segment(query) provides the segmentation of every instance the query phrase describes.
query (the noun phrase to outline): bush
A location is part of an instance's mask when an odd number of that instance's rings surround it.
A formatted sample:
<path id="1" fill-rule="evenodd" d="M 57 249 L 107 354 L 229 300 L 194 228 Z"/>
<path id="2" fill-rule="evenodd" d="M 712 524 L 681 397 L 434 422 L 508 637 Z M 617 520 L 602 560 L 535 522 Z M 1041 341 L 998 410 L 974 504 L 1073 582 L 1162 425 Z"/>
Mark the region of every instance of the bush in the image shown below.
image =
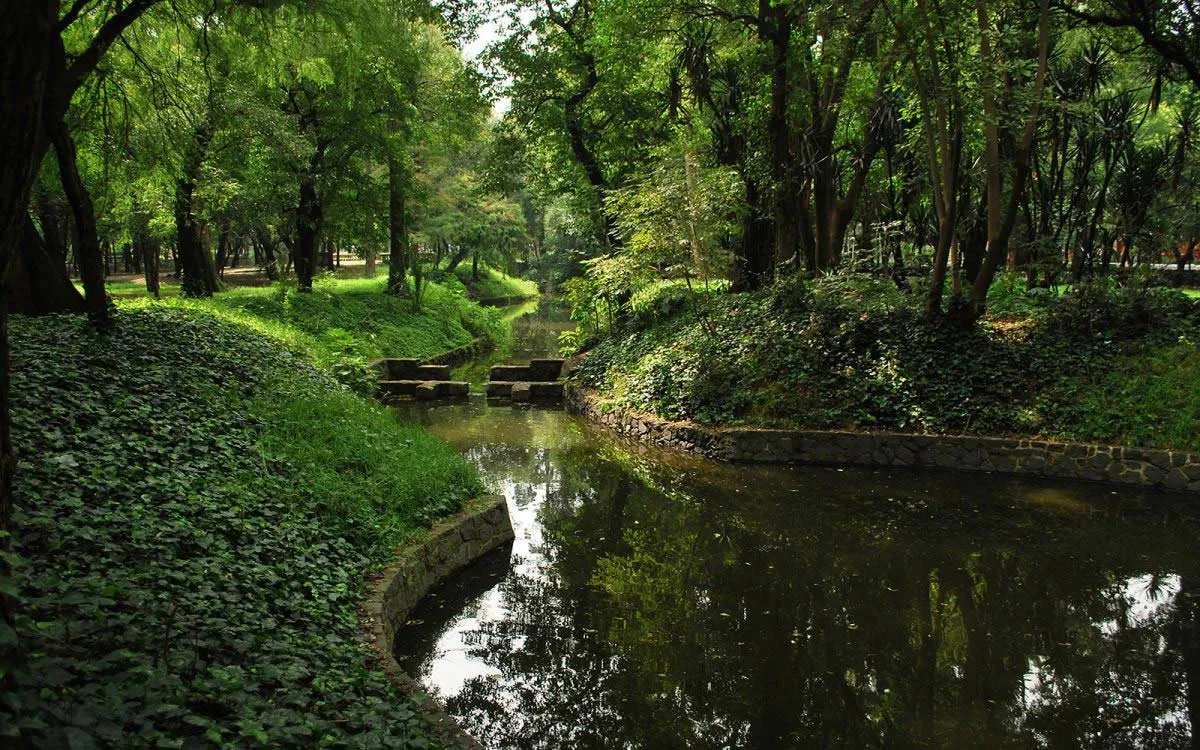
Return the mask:
<path id="1" fill-rule="evenodd" d="M 1166 384 L 1149 377 L 1128 377 L 1123 398 L 1113 397 L 1116 373 L 1130 373 L 1141 366 L 1187 383 L 1192 360 L 1178 355 L 1153 365 L 1199 322 L 1193 301 L 1171 290 L 1119 288 L 1096 283 L 1054 298 L 1038 298 L 1015 324 L 1009 316 L 965 330 L 948 322 L 926 323 L 918 298 L 901 293 L 891 281 L 842 275 L 813 282 L 794 275 L 759 293 L 675 302 L 670 286 L 639 302 L 646 312 L 595 347 L 577 373 L 581 382 L 632 408 L 671 418 L 711 423 L 824 428 L 879 428 L 892 430 L 1046 436 L 1174 447 L 1200 447 L 1200 438 L 1187 428 L 1189 400 L 1176 390 L 1170 402 L 1185 405 L 1178 425 L 1157 435 L 1129 413 L 1158 414 L 1162 411 L 1132 398 L 1156 399 Z"/>

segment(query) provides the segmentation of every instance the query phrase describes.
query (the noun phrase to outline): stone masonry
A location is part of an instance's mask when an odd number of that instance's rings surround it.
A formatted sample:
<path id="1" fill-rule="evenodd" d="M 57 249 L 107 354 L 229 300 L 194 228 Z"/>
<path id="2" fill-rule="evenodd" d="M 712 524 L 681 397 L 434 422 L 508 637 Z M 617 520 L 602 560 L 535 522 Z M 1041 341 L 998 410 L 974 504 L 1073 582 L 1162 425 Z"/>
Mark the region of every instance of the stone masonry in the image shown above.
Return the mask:
<path id="1" fill-rule="evenodd" d="M 417 681 L 405 674 L 392 655 L 395 638 L 407 620 L 409 614 L 427 593 L 483 555 L 511 541 L 514 537 L 505 497 L 497 495 L 470 501 L 459 514 L 434 525 L 425 538 L 398 548 L 394 561 L 383 570 L 381 576 L 369 585 L 368 596 L 360 615 L 370 646 L 378 653 L 384 671 L 407 692 L 421 694 L 425 692 Z M 425 701 L 423 710 L 434 722 L 443 745 L 479 748 L 479 744 L 459 728 L 431 697 Z"/>
<path id="2" fill-rule="evenodd" d="M 1093 481 L 1177 491 L 1200 493 L 1200 452 L 1178 451 L 1067 443 L 1029 439 L 843 431 L 718 428 L 671 421 L 614 407 L 600 399 L 595 393 L 570 384 L 565 391 L 566 410 L 593 420 L 618 433 L 659 445 L 696 452 L 715 459 L 741 462 L 910 467 L 929 467 Z"/>

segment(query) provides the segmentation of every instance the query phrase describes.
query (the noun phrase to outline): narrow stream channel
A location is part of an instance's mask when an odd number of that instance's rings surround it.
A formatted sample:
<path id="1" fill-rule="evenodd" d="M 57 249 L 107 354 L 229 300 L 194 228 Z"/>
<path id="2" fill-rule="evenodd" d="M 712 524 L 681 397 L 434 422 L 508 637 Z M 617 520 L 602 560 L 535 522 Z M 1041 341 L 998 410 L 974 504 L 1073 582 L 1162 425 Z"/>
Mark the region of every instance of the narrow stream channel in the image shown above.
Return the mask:
<path id="1" fill-rule="evenodd" d="M 475 396 L 466 404 L 399 407 L 400 418 L 420 422 L 467 455 L 508 499 L 517 540 L 463 573 L 419 607 L 395 644 L 401 664 L 441 698 L 463 727 L 490 748 L 1109 747 L 1191 748 L 1192 719 L 1200 715 L 1200 511 L 1194 499 L 1088 485 L 952 472 L 729 466 L 623 441 L 556 410 L 491 405 Z M 561 314 L 543 304 L 519 316 L 511 361 L 550 354 L 553 336 L 566 325 Z"/>

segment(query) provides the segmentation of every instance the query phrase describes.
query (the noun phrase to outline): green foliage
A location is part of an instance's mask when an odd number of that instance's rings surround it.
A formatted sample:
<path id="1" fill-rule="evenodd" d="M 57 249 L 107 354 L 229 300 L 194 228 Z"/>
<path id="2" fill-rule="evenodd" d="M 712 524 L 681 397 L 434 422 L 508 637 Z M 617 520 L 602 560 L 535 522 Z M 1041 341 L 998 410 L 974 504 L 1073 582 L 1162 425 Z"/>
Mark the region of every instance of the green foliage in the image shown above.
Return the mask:
<path id="1" fill-rule="evenodd" d="M 714 297 L 705 304 L 681 304 L 662 316 L 639 316 L 596 346 L 579 370 L 580 380 L 627 406 L 666 417 L 718 424 L 745 423 L 764 425 L 1047 436 L 1167 447 L 1200 448 L 1195 428 L 1195 358 L 1178 337 L 1194 341 L 1200 317 L 1191 298 L 1171 290 L 1087 285 L 1062 296 L 1036 297 L 1035 312 L 1018 323 L 990 323 L 967 330 L 948 323 L 928 324 L 913 300 L 889 282 L 834 275 L 816 282 L 790 278 L 760 293 Z M 1159 419 L 1169 426 L 1159 432 L 1150 427 Z"/>
<path id="2" fill-rule="evenodd" d="M 497 311 L 483 307 L 440 285 L 428 283 L 421 311 L 414 313 L 410 299 L 385 293 L 386 278 L 369 279 L 328 279 L 319 281 L 312 293 L 301 293 L 283 284 L 265 288 L 234 288 L 205 300 L 168 300 L 157 303 L 142 298 L 121 303 L 128 306 L 163 305 L 208 312 L 250 326 L 308 352 L 319 365 L 334 372 L 340 381 L 363 393 L 374 392 L 366 362 L 381 357 L 429 357 L 463 345 L 482 335 L 497 341 L 505 336 L 506 326 Z"/>
<path id="3" fill-rule="evenodd" d="M 1200 353 L 1194 338 L 1182 337 L 1174 344 L 1133 347 L 1102 367 L 1091 367 L 1065 375 L 1039 398 L 1039 409 L 1050 415 L 1048 428 L 1054 433 L 1068 438 L 1120 444 L 1197 448 L 1200 444 Z"/>
<path id="4" fill-rule="evenodd" d="M 538 296 L 539 290 L 536 282 L 526 279 L 510 276 L 494 268 L 482 265 L 479 268 L 479 279 L 474 279 L 470 268 L 458 267 L 452 280 L 448 280 L 448 287 L 454 289 L 460 288 L 473 299 L 508 298 L 533 298 Z"/>
<path id="5" fill-rule="evenodd" d="M 740 206 L 742 188 L 739 177 L 733 168 L 704 165 L 695 143 L 682 133 L 681 142 L 673 142 L 657 150 L 645 173 L 635 178 L 630 187 L 612 191 L 605 200 L 626 240 L 622 263 L 640 265 L 672 277 L 696 277 L 704 282 L 727 277 L 733 256 L 723 241 L 735 233 L 744 208 Z"/>
<path id="6" fill-rule="evenodd" d="M 28 656 L 17 693 L 22 726 L 38 747 L 141 746 L 172 747 L 427 747 L 425 724 L 409 699 L 366 663 L 355 608 L 367 568 L 425 522 L 481 488 L 473 470 L 444 444 L 340 388 L 306 359 L 269 337 L 196 307 L 121 308 L 110 332 L 100 335 L 76 318 L 15 319 L 12 326 L 14 439 L 21 461 L 16 486 L 16 549 L 25 560 L 15 579 L 26 606 L 21 629 Z"/>

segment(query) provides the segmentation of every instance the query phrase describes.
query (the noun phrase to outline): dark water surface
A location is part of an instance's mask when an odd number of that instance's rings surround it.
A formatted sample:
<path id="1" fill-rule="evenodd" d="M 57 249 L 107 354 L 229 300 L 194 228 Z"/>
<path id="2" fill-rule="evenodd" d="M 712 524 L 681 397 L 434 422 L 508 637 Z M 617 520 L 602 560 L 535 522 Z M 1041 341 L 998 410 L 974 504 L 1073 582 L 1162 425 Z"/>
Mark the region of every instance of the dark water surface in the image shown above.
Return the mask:
<path id="1" fill-rule="evenodd" d="M 491 748 L 1092 747 L 1192 747 L 1192 718 L 1200 715 L 1200 508 L 1196 500 L 1088 485 L 1021 480 L 991 475 L 861 469 L 733 467 L 617 440 L 558 411 L 490 406 L 474 398 L 469 404 L 400 409 L 401 418 L 421 422 L 464 452 L 507 497 L 517 537 L 512 547 L 482 561 L 419 607 L 395 644 L 403 665 L 441 697 L 466 729 Z"/>

